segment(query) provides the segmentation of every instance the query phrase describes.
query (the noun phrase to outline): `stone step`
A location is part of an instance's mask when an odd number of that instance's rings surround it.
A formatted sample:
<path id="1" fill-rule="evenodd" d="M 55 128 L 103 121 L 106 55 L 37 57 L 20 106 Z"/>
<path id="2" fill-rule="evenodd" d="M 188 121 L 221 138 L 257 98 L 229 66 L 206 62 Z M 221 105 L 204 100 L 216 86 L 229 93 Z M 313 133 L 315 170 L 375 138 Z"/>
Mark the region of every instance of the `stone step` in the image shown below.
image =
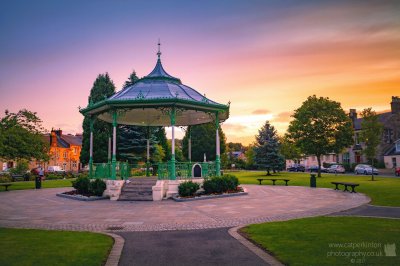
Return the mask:
<path id="1" fill-rule="evenodd" d="M 151 177 L 143 177 L 139 178 L 130 178 L 129 180 L 130 182 L 123 185 L 120 196 L 118 200 L 125 201 L 152 201 L 152 187 L 156 184 L 157 180 L 157 178 Z"/>
<path id="2" fill-rule="evenodd" d="M 153 201 L 153 197 L 151 196 L 144 196 L 130 197 L 129 195 L 129 197 L 122 195 L 121 195 L 118 200 L 119 201 Z"/>
<path id="3" fill-rule="evenodd" d="M 126 187 L 122 188 L 121 192 L 139 191 L 152 191 L 152 186 L 134 186 L 132 187 Z"/>

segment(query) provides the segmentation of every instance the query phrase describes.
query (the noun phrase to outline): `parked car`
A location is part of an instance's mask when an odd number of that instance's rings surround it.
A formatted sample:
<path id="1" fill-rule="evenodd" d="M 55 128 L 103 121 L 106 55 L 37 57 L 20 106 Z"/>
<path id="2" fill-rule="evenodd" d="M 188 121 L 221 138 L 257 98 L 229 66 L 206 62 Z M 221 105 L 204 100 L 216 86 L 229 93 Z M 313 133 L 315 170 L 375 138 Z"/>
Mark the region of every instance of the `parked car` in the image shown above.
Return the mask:
<path id="1" fill-rule="evenodd" d="M 356 174 L 364 174 L 369 175 L 367 174 L 372 174 L 372 171 L 374 175 L 378 175 L 379 173 L 378 169 L 374 168 L 370 165 L 364 164 L 359 164 L 355 167 L 354 172 Z"/>
<path id="2" fill-rule="evenodd" d="M 47 171 L 49 173 L 65 173 L 66 171 L 59 166 L 48 166 Z"/>
<path id="3" fill-rule="evenodd" d="M 310 166 L 308 169 L 309 172 L 318 172 L 318 165 L 314 165 L 316 166 Z M 321 172 L 327 172 L 327 168 L 324 168 L 321 164 Z"/>
<path id="4" fill-rule="evenodd" d="M 335 165 L 331 165 L 327 170 L 328 173 L 345 173 L 345 169 L 342 165 L 334 164 Z"/>
<path id="5" fill-rule="evenodd" d="M 396 167 L 395 170 L 395 174 L 396 176 L 400 176 L 400 167 Z"/>
<path id="6" fill-rule="evenodd" d="M 303 165 L 297 164 L 295 164 L 287 168 L 287 171 L 296 172 L 305 172 L 305 167 Z"/>

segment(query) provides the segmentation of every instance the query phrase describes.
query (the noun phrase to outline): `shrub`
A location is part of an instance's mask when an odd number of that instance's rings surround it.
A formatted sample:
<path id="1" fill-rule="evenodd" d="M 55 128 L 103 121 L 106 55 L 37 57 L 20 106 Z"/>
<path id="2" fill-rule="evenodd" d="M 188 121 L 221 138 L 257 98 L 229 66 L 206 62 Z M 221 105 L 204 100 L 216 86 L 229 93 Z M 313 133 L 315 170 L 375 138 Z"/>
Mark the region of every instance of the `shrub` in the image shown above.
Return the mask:
<path id="1" fill-rule="evenodd" d="M 56 173 L 49 173 L 46 175 L 46 179 L 49 180 L 53 180 L 60 179 L 60 175 L 54 174 Z"/>
<path id="2" fill-rule="evenodd" d="M 99 197 L 103 195 L 103 193 L 106 189 L 106 184 L 103 180 L 99 179 L 95 179 L 94 181 L 90 182 L 89 187 L 89 192 L 94 195 Z"/>
<path id="3" fill-rule="evenodd" d="M 0 183 L 8 183 L 12 181 L 11 177 L 8 175 L 0 175 Z"/>
<path id="4" fill-rule="evenodd" d="M 22 159 L 17 161 L 17 164 L 15 168 L 10 169 L 10 173 L 13 174 L 22 174 L 26 173 L 29 169 L 29 165 L 27 160 Z"/>
<path id="5" fill-rule="evenodd" d="M 200 188 L 200 185 L 197 183 L 190 181 L 185 181 L 187 182 L 180 183 L 180 184 L 178 187 L 178 192 L 181 197 L 184 197 L 193 196 L 198 189 Z"/>
<path id="6" fill-rule="evenodd" d="M 230 191 L 236 190 L 239 183 L 238 179 L 236 176 L 227 174 L 227 175 L 213 177 L 204 181 L 203 186 L 204 189 L 206 194 L 217 193 L 222 193 Z"/>
<path id="7" fill-rule="evenodd" d="M 72 184 L 75 189 L 76 189 L 79 194 L 89 194 L 89 189 L 90 179 L 86 177 L 79 177 L 74 181 L 72 181 Z"/>

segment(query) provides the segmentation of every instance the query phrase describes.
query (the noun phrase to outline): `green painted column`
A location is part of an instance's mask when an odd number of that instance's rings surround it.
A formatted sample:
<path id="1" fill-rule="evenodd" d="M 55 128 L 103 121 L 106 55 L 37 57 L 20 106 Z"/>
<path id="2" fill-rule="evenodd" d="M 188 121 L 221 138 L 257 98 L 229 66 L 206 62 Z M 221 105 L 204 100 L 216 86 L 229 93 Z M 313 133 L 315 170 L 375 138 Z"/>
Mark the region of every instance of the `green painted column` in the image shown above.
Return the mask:
<path id="1" fill-rule="evenodd" d="M 176 111 L 174 106 L 171 111 L 170 116 L 172 131 L 172 141 L 171 150 L 172 148 L 171 154 L 171 158 L 170 163 L 171 165 L 170 170 L 171 168 L 170 175 L 170 179 L 172 180 L 176 180 L 176 174 L 175 155 L 175 132 L 174 134 L 175 129 L 176 117 Z"/>
<path id="2" fill-rule="evenodd" d="M 149 170 L 150 164 L 150 127 L 147 127 L 147 153 L 146 170 L 146 177 L 149 177 L 150 175 L 150 168 Z"/>
<path id="3" fill-rule="evenodd" d="M 94 118 L 92 117 L 90 117 L 90 139 L 89 162 L 89 178 L 93 178 L 94 177 L 93 174 L 93 134 Z"/>
<path id="4" fill-rule="evenodd" d="M 215 161 L 216 176 L 220 176 L 220 163 L 221 165 L 220 156 L 220 146 L 219 129 L 219 114 L 220 113 L 216 112 L 216 117 L 215 121 L 216 125 L 216 163 Z"/>
<path id="5" fill-rule="evenodd" d="M 187 128 L 188 132 L 188 159 L 190 163 L 191 161 L 191 126 L 188 126 L 188 130 Z"/>
<path id="6" fill-rule="evenodd" d="M 112 121 L 113 129 L 113 140 L 112 155 L 111 166 L 112 164 L 111 175 L 111 179 L 116 180 L 116 136 L 117 118 L 117 112 L 115 111 L 114 110 L 112 114 L 113 122 Z"/>

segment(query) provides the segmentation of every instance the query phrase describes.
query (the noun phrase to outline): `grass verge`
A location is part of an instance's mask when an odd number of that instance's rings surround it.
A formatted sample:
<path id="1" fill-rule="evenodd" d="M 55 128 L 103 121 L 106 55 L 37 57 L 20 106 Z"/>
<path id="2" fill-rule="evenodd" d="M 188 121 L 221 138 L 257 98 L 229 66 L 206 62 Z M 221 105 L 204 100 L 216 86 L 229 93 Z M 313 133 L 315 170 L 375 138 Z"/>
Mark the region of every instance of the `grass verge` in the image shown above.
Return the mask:
<path id="1" fill-rule="evenodd" d="M 58 180 L 48 180 L 42 181 L 42 188 L 49 188 L 68 187 L 72 187 L 72 180 L 75 180 L 73 179 L 62 179 Z M 15 182 L 11 182 L 12 185 L 8 187 L 8 190 L 17 190 L 34 189 L 35 187 L 35 182 L 33 181 L 19 181 Z M 1 186 L 0 187 L 0 192 L 5 191 L 5 187 Z"/>
<path id="2" fill-rule="evenodd" d="M 0 248 L 1 252 L 0 261 L 0 265 L 13 265 L 17 266 L 26 265 L 72 265 L 99 266 L 104 264 L 113 245 L 113 240 L 111 237 L 101 234 L 85 232 L 51 231 L 43 230 L 21 229 L 16 229 L 0 228 Z"/>
<path id="3" fill-rule="evenodd" d="M 242 233 L 272 254 L 279 260 L 285 264 L 290 265 L 400 265 L 400 256 L 399 252 L 400 242 L 400 220 L 392 219 L 365 218 L 355 217 L 316 217 L 280 222 L 275 222 L 251 225 L 242 229 Z"/>
<path id="4" fill-rule="evenodd" d="M 334 188 L 334 185 L 331 184 L 332 181 L 360 183 L 360 186 L 356 188 L 356 191 L 368 195 L 372 200 L 371 204 L 385 206 L 400 206 L 400 194 L 398 193 L 400 185 L 400 178 L 393 178 L 375 177 L 375 181 L 370 181 L 371 177 L 363 175 L 362 176 L 340 175 L 335 176 L 334 174 L 322 174 L 322 178 L 317 178 L 317 187 Z M 289 185 L 294 186 L 310 186 L 310 173 L 298 173 L 282 172 L 273 175 L 272 178 L 290 178 Z M 268 178 L 264 172 L 252 171 L 241 171 L 237 172 L 226 172 L 233 174 L 238 177 L 241 184 L 259 184 L 256 178 Z M 266 184 L 271 185 L 272 181 L 263 181 L 263 185 Z M 277 185 L 281 185 L 285 182 L 277 182 Z"/>

